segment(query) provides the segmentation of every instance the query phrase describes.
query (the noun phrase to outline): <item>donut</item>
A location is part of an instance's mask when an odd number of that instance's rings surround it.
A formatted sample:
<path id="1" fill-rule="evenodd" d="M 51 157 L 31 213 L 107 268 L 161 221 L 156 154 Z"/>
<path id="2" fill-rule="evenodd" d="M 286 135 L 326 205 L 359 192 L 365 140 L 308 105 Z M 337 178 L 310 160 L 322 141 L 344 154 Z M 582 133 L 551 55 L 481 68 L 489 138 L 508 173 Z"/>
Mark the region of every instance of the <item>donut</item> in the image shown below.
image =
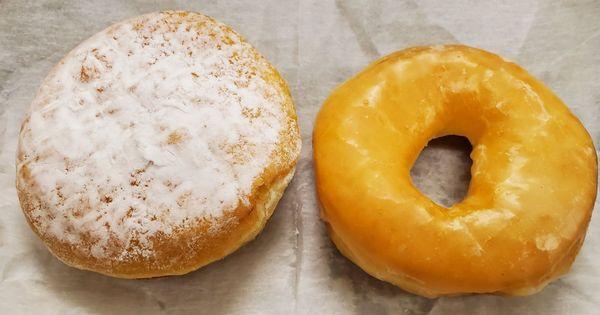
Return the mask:
<path id="1" fill-rule="evenodd" d="M 143 278 L 185 274 L 224 257 L 255 237 L 265 225 L 293 175 L 301 144 L 294 106 L 286 83 L 269 62 L 232 29 L 198 12 L 168 11 L 144 15 L 115 24 L 86 40 L 66 55 L 53 69 L 43 82 L 21 126 L 16 163 L 16 185 L 21 206 L 29 225 L 58 259 L 71 266 L 119 278 Z"/>
<path id="2" fill-rule="evenodd" d="M 313 137 L 316 181 L 322 216 L 327 226 L 332 240 L 341 253 L 371 275 L 413 293 L 427 297 L 473 293 L 493 293 L 505 295 L 529 295 L 541 290 L 546 284 L 567 272 L 581 247 L 592 212 L 597 188 L 597 158 L 592 140 L 580 122 L 548 88 L 517 65 L 489 52 L 460 45 L 411 48 L 394 53 L 375 62 L 332 92 L 317 116 Z M 472 177 L 465 199 L 448 208 L 440 206 L 422 194 L 412 183 L 409 172 L 420 152 L 430 139 L 447 135 L 465 136 L 472 144 Z"/>

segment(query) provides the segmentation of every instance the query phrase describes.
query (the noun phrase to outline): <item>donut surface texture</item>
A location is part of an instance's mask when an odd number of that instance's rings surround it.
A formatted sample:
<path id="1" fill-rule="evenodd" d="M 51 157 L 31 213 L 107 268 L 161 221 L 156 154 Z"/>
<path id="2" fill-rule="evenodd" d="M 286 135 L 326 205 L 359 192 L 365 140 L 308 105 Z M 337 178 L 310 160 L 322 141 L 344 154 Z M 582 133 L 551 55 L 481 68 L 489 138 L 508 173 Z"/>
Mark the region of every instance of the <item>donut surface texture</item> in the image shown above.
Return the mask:
<path id="1" fill-rule="evenodd" d="M 513 295 L 527 295 L 539 291 L 549 282 L 567 272 L 582 244 L 592 212 L 597 186 L 597 159 L 592 140 L 580 122 L 550 90 L 517 65 L 488 52 L 463 46 L 415 47 L 394 53 L 377 61 L 335 90 L 326 101 L 317 117 L 313 138 L 317 185 L 323 220 L 327 222 L 332 240 L 342 253 L 372 276 L 392 283 L 410 292 L 429 297 L 468 293 L 495 293 Z M 441 207 L 425 196 L 412 184 L 409 172 L 417 156 L 430 139 L 445 135 L 463 135 L 472 143 L 472 177 L 466 198 L 449 208 Z"/>
<path id="2" fill-rule="evenodd" d="M 17 189 L 23 211 L 30 225 L 56 257 L 72 266 L 122 278 L 141 278 L 184 274 L 225 256 L 252 239 L 261 231 L 293 175 L 300 148 L 300 140 L 295 111 L 287 85 L 275 69 L 235 31 L 211 18 L 198 13 L 169 11 L 145 15 L 115 24 L 85 41 L 73 50 L 52 70 L 43 83 L 21 127 L 17 160 Z"/>

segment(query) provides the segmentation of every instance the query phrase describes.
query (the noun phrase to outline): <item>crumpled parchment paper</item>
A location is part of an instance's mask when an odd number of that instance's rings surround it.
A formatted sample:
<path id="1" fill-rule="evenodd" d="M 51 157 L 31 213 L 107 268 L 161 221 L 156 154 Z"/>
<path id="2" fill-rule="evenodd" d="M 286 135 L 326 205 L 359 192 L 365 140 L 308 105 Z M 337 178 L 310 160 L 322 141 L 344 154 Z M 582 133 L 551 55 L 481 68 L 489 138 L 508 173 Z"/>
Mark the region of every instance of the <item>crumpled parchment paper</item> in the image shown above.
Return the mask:
<path id="1" fill-rule="evenodd" d="M 434 1 L 367 1 L 318 0 L 292 1 L 153 1 L 0 0 L 0 313 L 5 314 L 224 314 L 597 314 L 600 307 L 600 219 L 597 212 L 593 217 L 584 246 L 570 273 L 535 296 L 513 298 L 485 295 L 425 299 L 408 293 L 369 276 L 338 253 L 329 240 L 318 214 L 312 163 L 311 133 L 316 113 L 331 90 L 375 59 L 399 49 L 422 44 L 463 43 L 495 52 L 515 61 L 542 80 L 559 95 L 589 130 L 598 146 L 600 135 L 600 1 Z M 254 241 L 226 259 L 185 276 L 143 280 L 119 280 L 67 267 L 52 256 L 28 227 L 20 210 L 14 186 L 14 159 L 20 122 L 39 85 L 52 66 L 78 43 L 111 24 L 129 17 L 165 9 L 183 9 L 200 11 L 230 25 L 243 35 L 277 67 L 289 83 L 296 103 L 303 139 L 303 149 L 296 176 L 263 233 Z M 468 151 L 453 141 L 445 141 L 426 148 L 412 172 L 424 193 L 443 203 L 459 200 L 468 179 Z"/>

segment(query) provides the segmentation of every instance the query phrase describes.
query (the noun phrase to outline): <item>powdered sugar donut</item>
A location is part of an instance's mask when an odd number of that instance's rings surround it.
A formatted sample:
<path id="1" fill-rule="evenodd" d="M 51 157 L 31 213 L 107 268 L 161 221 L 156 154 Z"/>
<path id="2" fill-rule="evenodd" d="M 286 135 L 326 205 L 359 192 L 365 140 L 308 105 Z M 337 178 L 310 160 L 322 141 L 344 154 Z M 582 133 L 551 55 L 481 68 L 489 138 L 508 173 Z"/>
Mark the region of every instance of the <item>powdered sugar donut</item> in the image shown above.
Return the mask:
<path id="1" fill-rule="evenodd" d="M 228 27 L 204 15 L 186 12 L 161 12 L 142 16 L 116 24 L 93 36 L 71 51 L 48 75 L 34 100 L 21 128 L 17 161 L 17 187 L 23 211 L 32 228 L 60 260 L 72 266 L 122 278 L 142 278 L 186 273 L 225 256 L 256 236 L 272 213 L 285 188 L 291 179 L 300 148 L 300 142 L 294 107 L 286 84 L 274 68 L 247 42 Z"/>

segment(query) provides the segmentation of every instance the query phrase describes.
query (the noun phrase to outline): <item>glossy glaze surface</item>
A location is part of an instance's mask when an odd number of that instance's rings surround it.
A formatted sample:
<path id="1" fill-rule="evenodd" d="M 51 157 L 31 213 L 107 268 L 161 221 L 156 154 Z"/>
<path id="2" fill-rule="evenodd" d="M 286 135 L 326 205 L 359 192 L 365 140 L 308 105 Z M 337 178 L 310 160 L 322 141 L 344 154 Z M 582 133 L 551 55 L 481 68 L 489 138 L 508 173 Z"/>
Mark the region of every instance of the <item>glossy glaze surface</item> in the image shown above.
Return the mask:
<path id="1" fill-rule="evenodd" d="M 329 225 L 332 239 L 341 252 L 372 275 L 420 295 L 431 296 L 477 292 L 491 292 L 520 295 L 535 293 L 549 282 L 567 271 L 582 244 L 595 200 L 597 180 L 597 164 L 594 146 L 588 134 L 581 124 L 549 89 L 517 65 L 488 52 L 463 46 L 413 47 L 382 58 L 336 89 L 324 104 L 317 118 L 313 138 L 318 191 L 323 218 Z M 414 161 L 429 139 L 450 134 L 466 136 L 472 144 L 472 178 L 467 195 L 463 201 L 447 209 L 436 204 L 418 191 L 411 182 L 409 172 Z"/>

